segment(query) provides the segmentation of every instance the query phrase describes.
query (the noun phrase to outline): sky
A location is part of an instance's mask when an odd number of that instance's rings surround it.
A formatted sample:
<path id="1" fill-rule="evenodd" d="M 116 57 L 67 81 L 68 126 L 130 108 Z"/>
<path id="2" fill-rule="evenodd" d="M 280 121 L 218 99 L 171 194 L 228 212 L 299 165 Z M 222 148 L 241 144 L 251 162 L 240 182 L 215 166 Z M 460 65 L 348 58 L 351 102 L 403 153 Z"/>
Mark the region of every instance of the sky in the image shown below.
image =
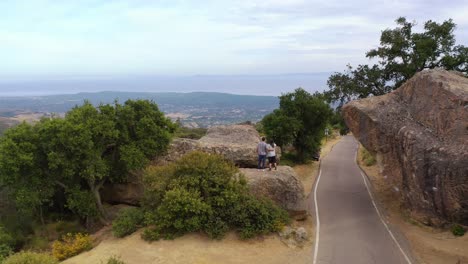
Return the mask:
<path id="1" fill-rule="evenodd" d="M 354 65 L 368 62 L 364 55 L 367 50 L 378 46 L 382 29 L 395 27 L 394 20 L 402 15 L 421 24 L 430 19 L 440 22 L 452 17 L 458 26 L 455 33 L 458 44 L 468 45 L 468 0 L 413 0 L 409 1 L 339 0 L 266 0 L 204 1 L 98 0 L 63 1 L 59 0 L 0 0 L 0 81 L 12 80 L 107 78 L 111 76 L 183 76 L 206 75 L 271 75 L 289 73 L 341 72 L 349 62 Z"/>

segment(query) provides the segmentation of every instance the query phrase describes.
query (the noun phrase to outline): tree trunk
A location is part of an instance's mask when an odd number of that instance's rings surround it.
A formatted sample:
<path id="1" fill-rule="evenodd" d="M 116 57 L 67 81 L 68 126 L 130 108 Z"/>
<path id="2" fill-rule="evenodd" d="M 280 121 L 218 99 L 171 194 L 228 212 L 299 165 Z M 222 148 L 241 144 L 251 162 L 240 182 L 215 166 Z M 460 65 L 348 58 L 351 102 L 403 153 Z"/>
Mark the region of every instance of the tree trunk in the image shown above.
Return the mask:
<path id="1" fill-rule="evenodd" d="M 94 185 L 94 182 L 88 182 L 90 189 L 95 199 L 95 201 L 98 211 L 98 217 L 101 223 L 105 225 L 107 225 L 108 224 L 107 219 L 107 215 L 103 206 L 102 203 L 99 191 L 103 184 L 103 181 L 100 182 Z"/>

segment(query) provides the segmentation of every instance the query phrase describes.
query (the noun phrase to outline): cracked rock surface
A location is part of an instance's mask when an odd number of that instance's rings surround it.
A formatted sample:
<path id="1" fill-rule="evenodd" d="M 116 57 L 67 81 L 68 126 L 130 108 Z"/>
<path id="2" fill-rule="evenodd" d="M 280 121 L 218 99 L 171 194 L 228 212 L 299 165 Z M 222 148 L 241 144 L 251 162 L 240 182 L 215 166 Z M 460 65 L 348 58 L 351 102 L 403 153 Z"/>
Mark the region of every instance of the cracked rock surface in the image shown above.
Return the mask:
<path id="1" fill-rule="evenodd" d="M 354 135 L 364 147 L 376 155 L 384 177 L 397 193 L 401 195 L 404 206 L 409 210 L 411 217 L 430 225 L 441 226 L 450 222 L 457 222 L 468 225 L 468 79 L 457 73 L 443 70 L 428 70 L 418 73 L 395 91 L 385 95 L 353 101 L 343 107 L 343 115 L 347 124 Z"/>

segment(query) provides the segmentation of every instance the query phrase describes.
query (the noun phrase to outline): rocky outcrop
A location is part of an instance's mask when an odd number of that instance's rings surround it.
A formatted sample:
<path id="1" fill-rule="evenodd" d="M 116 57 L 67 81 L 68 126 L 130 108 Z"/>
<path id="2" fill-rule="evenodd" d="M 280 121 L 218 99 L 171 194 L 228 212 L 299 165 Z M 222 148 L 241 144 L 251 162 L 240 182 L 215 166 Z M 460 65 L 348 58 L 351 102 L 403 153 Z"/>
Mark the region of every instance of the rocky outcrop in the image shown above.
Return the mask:
<path id="1" fill-rule="evenodd" d="M 255 169 L 239 169 L 246 177 L 250 192 L 257 197 L 266 197 L 271 199 L 279 206 L 288 211 L 295 219 L 300 220 L 307 218 L 307 207 L 305 199 L 303 184 L 298 179 L 293 169 L 288 166 L 278 166 L 278 170 L 267 171 L 263 171 Z"/>
<path id="2" fill-rule="evenodd" d="M 359 141 L 370 151 L 377 154 L 377 159 L 381 162 L 383 175 L 387 178 L 395 191 L 400 193 L 404 203 L 411 213 L 412 217 L 427 224 L 439 226 L 449 222 L 459 222 L 468 225 L 468 79 L 456 73 L 439 70 L 428 70 L 417 74 L 398 89 L 389 94 L 350 102 L 343 109 L 343 115 L 348 126 Z"/>
<path id="3" fill-rule="evenodd" d="M 176 139 L 172 142 L 167 155 L 161 158 L 156 161 L 157 164 L 163 164 L 168 162 L 172 162 L 178 159 L 182 156 L 192 151 L 200 151 L 208 153 L 220 154 L 235 164 L 239 167 L 253 168 L 257 167 L 257 153 L 256 148 L 260 138 L 259 134 L 252 125 L 229 125 L 227 126 L 220 126 L 209 128 L 206 135 L 199 140 L 185 139 L 180 138 Z M 280 155 L 280 151 L 278 147 L 276 151 L 278 159 Z"/>
<path id="4" fill-rule="evenodd" d="M 179 138 L 173 140 L 166 155 L 157 159 L 152 163 L 155 165 L 163 165 L 177 160 L 184 155 L 193 151 L 200 151 L 208 153 L 220 154 L 235 164 L 239 167 L 257 167 L 257 153 L 256 148 L 260 138 L 259 134 L 252 125 L 244 124 L 246 125 L 235 125 L 221 126 L 209 128 L 206 135 L 199 140 Z M 117 204 L 138 205 L 142 198 L 143 194 L 143 187 L 140 175 L 130 175 L 126 183 L 118 183 L 106 184 L 101 191 L 102 201 L 112 204 Z M 277 147 L 276 152 L 279 159 L 280 151 Z"/>

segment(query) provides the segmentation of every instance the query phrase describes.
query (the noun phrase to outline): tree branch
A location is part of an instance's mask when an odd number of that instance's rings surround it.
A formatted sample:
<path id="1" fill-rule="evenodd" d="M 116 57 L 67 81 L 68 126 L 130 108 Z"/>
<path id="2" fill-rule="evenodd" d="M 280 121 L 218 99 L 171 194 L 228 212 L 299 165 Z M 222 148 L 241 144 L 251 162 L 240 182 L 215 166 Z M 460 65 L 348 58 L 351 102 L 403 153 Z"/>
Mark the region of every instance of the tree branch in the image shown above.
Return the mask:
<path id="1" fill-rule="evenodd" d="M 68 189 L 68 186 L 67 186 L 61 182 L 57 180 L 55 180 L 55 183 L 65 189 Z"/>

